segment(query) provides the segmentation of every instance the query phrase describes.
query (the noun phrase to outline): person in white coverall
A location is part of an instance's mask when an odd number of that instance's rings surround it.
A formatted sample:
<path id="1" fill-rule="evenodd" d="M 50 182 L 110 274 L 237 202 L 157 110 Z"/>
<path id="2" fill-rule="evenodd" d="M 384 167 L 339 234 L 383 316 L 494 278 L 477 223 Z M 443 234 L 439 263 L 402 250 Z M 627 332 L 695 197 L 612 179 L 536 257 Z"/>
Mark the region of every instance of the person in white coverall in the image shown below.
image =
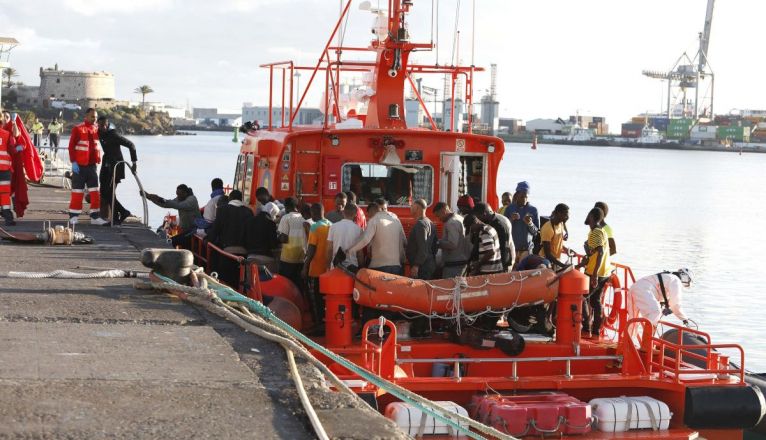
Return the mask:
<path id="1" fill-rule="evenodd" d="M 688 327 L 688 318 L 682 308 L 682 296 L 684 288 L 691 286 L 691 275 L 688 269 L 682 268 L 675 272 L 665 272 L 644 277 L 638 280 L 630 287 L 627 297 L 628 320 L 639 317 L 647 318 L 655 328 L 663 316 L 673 314 Z M 633 326 L 632 333 L 636 331 L 638 326 Z M 661 276 L 662 286 L 659 281 Z M 664 296 L 662 291 L 664 286 Z"/>

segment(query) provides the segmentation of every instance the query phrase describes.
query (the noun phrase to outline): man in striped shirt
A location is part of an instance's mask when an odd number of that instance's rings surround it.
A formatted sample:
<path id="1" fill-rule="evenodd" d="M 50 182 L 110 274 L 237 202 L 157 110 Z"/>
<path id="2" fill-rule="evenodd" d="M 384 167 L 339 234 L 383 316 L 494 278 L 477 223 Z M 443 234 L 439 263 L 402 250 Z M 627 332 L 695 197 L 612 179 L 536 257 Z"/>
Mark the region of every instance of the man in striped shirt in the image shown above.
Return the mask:
<path id="1" fill-rule="evenodd" d="M 470 263 L 470 275 L 479 275 L 499 273 L 503 272 L 500 244 L 497 232 L 494 228 L 472 215 L 468 217 L 469 223 L 473 222 L 470 226 L 471 239 L 477 252 L 478 258 Z"/>
<path id="2" fill-rule="evenodd" d="M 603 319 L 601 296 L 603 292 L 604 285 L 611 275 L 612 268 L 609 259 L 608 237 L 600 225 L 604 217 L 603 211 L 599 208 L 593 208 L 589 213 L 585 222 L 590 228 L 588 239 L 585 245 L 586 257 L 578 267 L 585 266 L 585 274 L 590 278 L 590 290 L 583 305 L 583 331 L 594 337 L 598 337 Z"/>

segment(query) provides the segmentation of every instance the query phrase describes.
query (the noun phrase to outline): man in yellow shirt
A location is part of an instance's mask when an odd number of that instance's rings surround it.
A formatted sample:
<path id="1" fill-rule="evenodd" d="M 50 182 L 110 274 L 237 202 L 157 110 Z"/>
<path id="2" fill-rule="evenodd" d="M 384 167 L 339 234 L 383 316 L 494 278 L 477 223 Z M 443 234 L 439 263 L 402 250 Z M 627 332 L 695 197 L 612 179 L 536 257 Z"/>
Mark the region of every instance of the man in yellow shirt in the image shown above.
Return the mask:
<path id="1" fill-rule="evenodd" d="M 42 136 L 44 128 L 44 125 L 40 122 L 38 118 L 35 118 L 34 122 L 31 127 L 31 131 L 33 135 L 33 142 L 36 147 L 39 147 L 41 144 Z"/>
<path id="2" fill-rule="evenodd" d="M 585 246 L 586 258 L 577 267 L 585 266 L 585 273 L 590 279 L 590 291 L 583 305 L 583 331 L 594 337 L 598 337 L 603 319 L 603 315 L 601 298 L 605 282 L 610 278 L 612 268 L 609 259 L 608 239 L 605 232 L 599 226 L 604 217 L 603 211 L 599 208 L 593 208 L 589 213 L 585 222 L 591 229 Z"/>
<path id="3" fill-rule="evenodd" d="M 559 260 L 563 251 L 568 251 L 564 244 L 566 232 L 566 222 L 569 218 L 569 208 L 566 204 L 560 203 L 555 208 L 551 215 L 549 221 L 542 226 L 540 232 L 542 247 L 538 255 L 545 258 L 555 267 L 563 268 L 568 265 Z"/>
<path id="4" fill-rule="evenodd" d="M 314 323 L 319 323 L 323 321 L 324 315 L 324 300 L 319 290 L 319 276 L 328 270 L 328 257 L 330 253 L 327 251 L 328 241 L 327 239 L 330 227 L 332 223 L 324 217 L 324 208 L 322 204 L 315 203 L 310 206 L 311 217 L 314 223 L 310 226 L 308 238 L 308 245 L 304 265 L 302 272 L 302 277 L 307 280 L 309 297 L 311 302 L 311 309 Z"/>
<path id="5" fill-rule="evenodd" d="M 47 128 L 48 130 L 51 150 L 53 157 L 57 157 L 58 150 L 59 146 L 60 136 L 63 130 L 63 124 L 58 121 L 58 118 L 54 117 L 51 123 L 50 122 Z"/>
<path id="6" fill-rule="evenodd" d="M 501 196 L 501 205 L 499 208 L 496 212 L 501 213 L 499 214 L 504 215 L 506 209 L 511 205 L 512 201 L 512 196 L 510 192 L 504 192 Z"/>
<path id="7" fill-rule="evenodd" d="M 607 224 L 605 220 L 609 213 L 608 206 L 605 202 L 600 201 L 595 203 L 595 208 L 600 208 L 604 213 L 604 218 L 600 224 L 600 226 L 604 231 L 608 237 L 609 245 L 609 255 L 611 256 L 617 253 L 616 243 L 614 239 L 613 232 L 611 226 Z"/>
<path id="8" fill-rule="evenodd" d="M 301 214 L 297 210 L 298 201 L 293 196 L 284 200 L 285 213 L 281 218 L 277 228 L 278 238 L 282 245 L 279 267 L 279 274 L 287 278 L 294 283 L 299 290 L 304 291 L 304 285 L 301 273 L 304 266 L 305 252 L 307 238 L 303 224 L 305 220 Z"/>

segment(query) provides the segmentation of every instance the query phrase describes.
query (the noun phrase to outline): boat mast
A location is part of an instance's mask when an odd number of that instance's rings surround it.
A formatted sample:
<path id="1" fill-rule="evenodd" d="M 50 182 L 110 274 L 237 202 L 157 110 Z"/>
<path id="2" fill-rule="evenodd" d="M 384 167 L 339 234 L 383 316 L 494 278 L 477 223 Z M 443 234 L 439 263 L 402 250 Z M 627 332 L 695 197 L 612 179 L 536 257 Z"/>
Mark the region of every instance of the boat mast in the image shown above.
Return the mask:
<path id="1" fill-rule="evenodd" d="M 377 46 L 377 62 L 373 73 L 375 80 L 375 94 L 371 97 L 365 124 L 366 128 L 405 129 L 406 124 L 403 112 L 404 108 L 404 89 L 410 52 L 418 45 L 409 43 L 409 34 L 405 24 L 405 17 L 412 5 L 412 0 L 394 0 L 389 2 L 388 15 L 388 36 L 381 42 L 373 41 L 373 47 Z"/>

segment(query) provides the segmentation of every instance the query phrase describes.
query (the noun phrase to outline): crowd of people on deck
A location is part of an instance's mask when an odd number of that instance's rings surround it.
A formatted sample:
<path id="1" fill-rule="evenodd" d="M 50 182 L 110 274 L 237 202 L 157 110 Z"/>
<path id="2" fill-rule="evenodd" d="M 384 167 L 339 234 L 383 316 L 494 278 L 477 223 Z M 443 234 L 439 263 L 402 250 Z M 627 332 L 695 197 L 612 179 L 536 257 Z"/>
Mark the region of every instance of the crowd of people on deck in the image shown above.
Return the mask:
<path id="1" fill-rule="evenodd" d="M 160 206 L 179 210 L 180 233 L 171 238 L 174 245 L 189 248 L 192 235 L 196 234 L 228 253 L 240 256 L 257 256 L 274 259 L 273 266 L 305 293 L 316 319 L 322 319 L 323 303 L 318 281 L 320 275 L 340 264 L 352 271 L 364 267 L 391 274 L 403 275 L 409 266 L 408 277 L 425 280 L 500 273 L 541 268 L 562 269 L 570 267 L 572 254 L 565 244 L 568 234 L 569 207 L 563 203 L 556 204 L 549 217 L 541 217 L 536 207 L 529 202 L 530 186 L 528 182 L 519 182 L 514 193 L 502 193 L 502 204 L 496 213 L 488 203 L 476 202 L 470 195 L 462 195 L 457 202 L 458 212 L 453 212 L 445 202 L 436 202 L 431 207 L 431 214 L 441 225 L 441 231 L 428 215 L 429 204 L 423 199 L 413 200 L 410 206 L 413 222 L 406 227 L 382 197 L 361 208 L 353 191 L 339 192 L 334 199 L 334 208 L 327 213 L 321 203 L 305 204 L 292 197 L 277 202 L 263 187 L 256 189 L 257 208 L 253 211 L 243 200 L 243 194 L 237 189 L 225 195 L 222 179 L 212 179 L 210 198 L 202 210 L 191 189 L 179 184 L 175 199 L 165 199 L 153 194 L 146 194 L 148 199 Z M 617 251 L 612 228 L 605 222 L 609 207 L 603 202 L 597 202 L 588 214 L 585 223 L 590 229 L 583 247 L 584 256 L 578 266 L 589 277 L 591 289 L 584 302 L 584 332 L 598 335 L 603 321 L 602 292 L 614 269 L 609 260 Z M 439 250 L 441 263 L 437 265 Z"/>
<path id="2" fill-rule="evenodd" d="M 264 187 L 256 189 L 257 208 L 253 210 L 243 200 L 243 195 L 238 189 L 225 194 L 222 179 L 212 179 L 210 199 L 202 209 L 191 188 L 183 184 L 177 186 L 175 198 L 167 199 L 155 194 L 145 193 L 147 199 L 159 206 L 178 210 L 178 233 L 171 238 L 174 246 L 189 248 L 194 234 L 233 255 L 274 258 L 278 272 L 307 294 L 315 319 L 321 319 L 323 306 L 318 280 L 320 275 L 339 264 L 352 271 L 364 267 L 391 274 L 404 275 L 406 265 L 410 277 L 424 280 L 500 273 L 541 268 L 562 269 L 569 267 L 573 254 L 564 244 L 568 237 L 569 206 L 557 203 L 549 217 L 541 217 L 536 207 L 529 202 L 530 186 L 526 181 L 519 182 L 514 192 L 504 192 L 497 212 L 488 204 L 463 194 L 458 200 L 456 213 L 444 202 L 433 203 L 431 213 L 441 224 L 442 233 L 427 214 L 429 203 L 421 198 L 410 203 L 413 224 L 408 224 L 409 235 L 396 214 L 388 209 L 387 199 L 380 198 L 368 203 L 365 210 L 358 203 L 354 191 L 339 192 L 334 199 L 334 209 L 326 214 L 322 203 L 307 204 L 291 197 L 277 202 Z M 121 223 L 132 216 L 113 195 L 117 184 L 126 176 L 121 147 L 129 149 L 132 173 L 136 172 L 137 156 L 134 144 L 117 133 L 106 117 L 98 117 L 96 109 L 88 108 L 83 122 L 73 128 L 68 147 L 72 169 L 72 191 L 69 209 L 70 223 L 75 224 L 82 210 L 86 189 L 90 196 L 91 224 Z M 614 270 L 610 260 L 617 250 L 612 230 L 605 220 L 609 211 L 606 203 L 597 201 L 584 220 L 590 231 L 583 246 L 584 256 L 577 266 L 589 277 L 590 290 L 583 304 L 583 332 L 598 335 L 603 324 L 602 293 Z M 643 316 L 655 324 L 664 315 L 673 313 L 687 325 L 689 321 L 681 307 L 681 289 L 692 281 L 688 268 L 638 279 L 628 293 L 633 299 L 632 317 Z M 27 204 L 21 152 L 25 149 L 14 116 L 4 111 L 0 130 L 0 213 L 8 226 L 14 224 L 11 202 L 13 193 L 13 209 L 21 216 Z M 56 157 L 62 124 L 55 118 L 47 125 L 52 154 Z M 43 122 L 35 119 L 30 129 L 36 146 L 41 142 L 44 129 Z M 439 250 L 442 263 L 437 265 Z"/>

